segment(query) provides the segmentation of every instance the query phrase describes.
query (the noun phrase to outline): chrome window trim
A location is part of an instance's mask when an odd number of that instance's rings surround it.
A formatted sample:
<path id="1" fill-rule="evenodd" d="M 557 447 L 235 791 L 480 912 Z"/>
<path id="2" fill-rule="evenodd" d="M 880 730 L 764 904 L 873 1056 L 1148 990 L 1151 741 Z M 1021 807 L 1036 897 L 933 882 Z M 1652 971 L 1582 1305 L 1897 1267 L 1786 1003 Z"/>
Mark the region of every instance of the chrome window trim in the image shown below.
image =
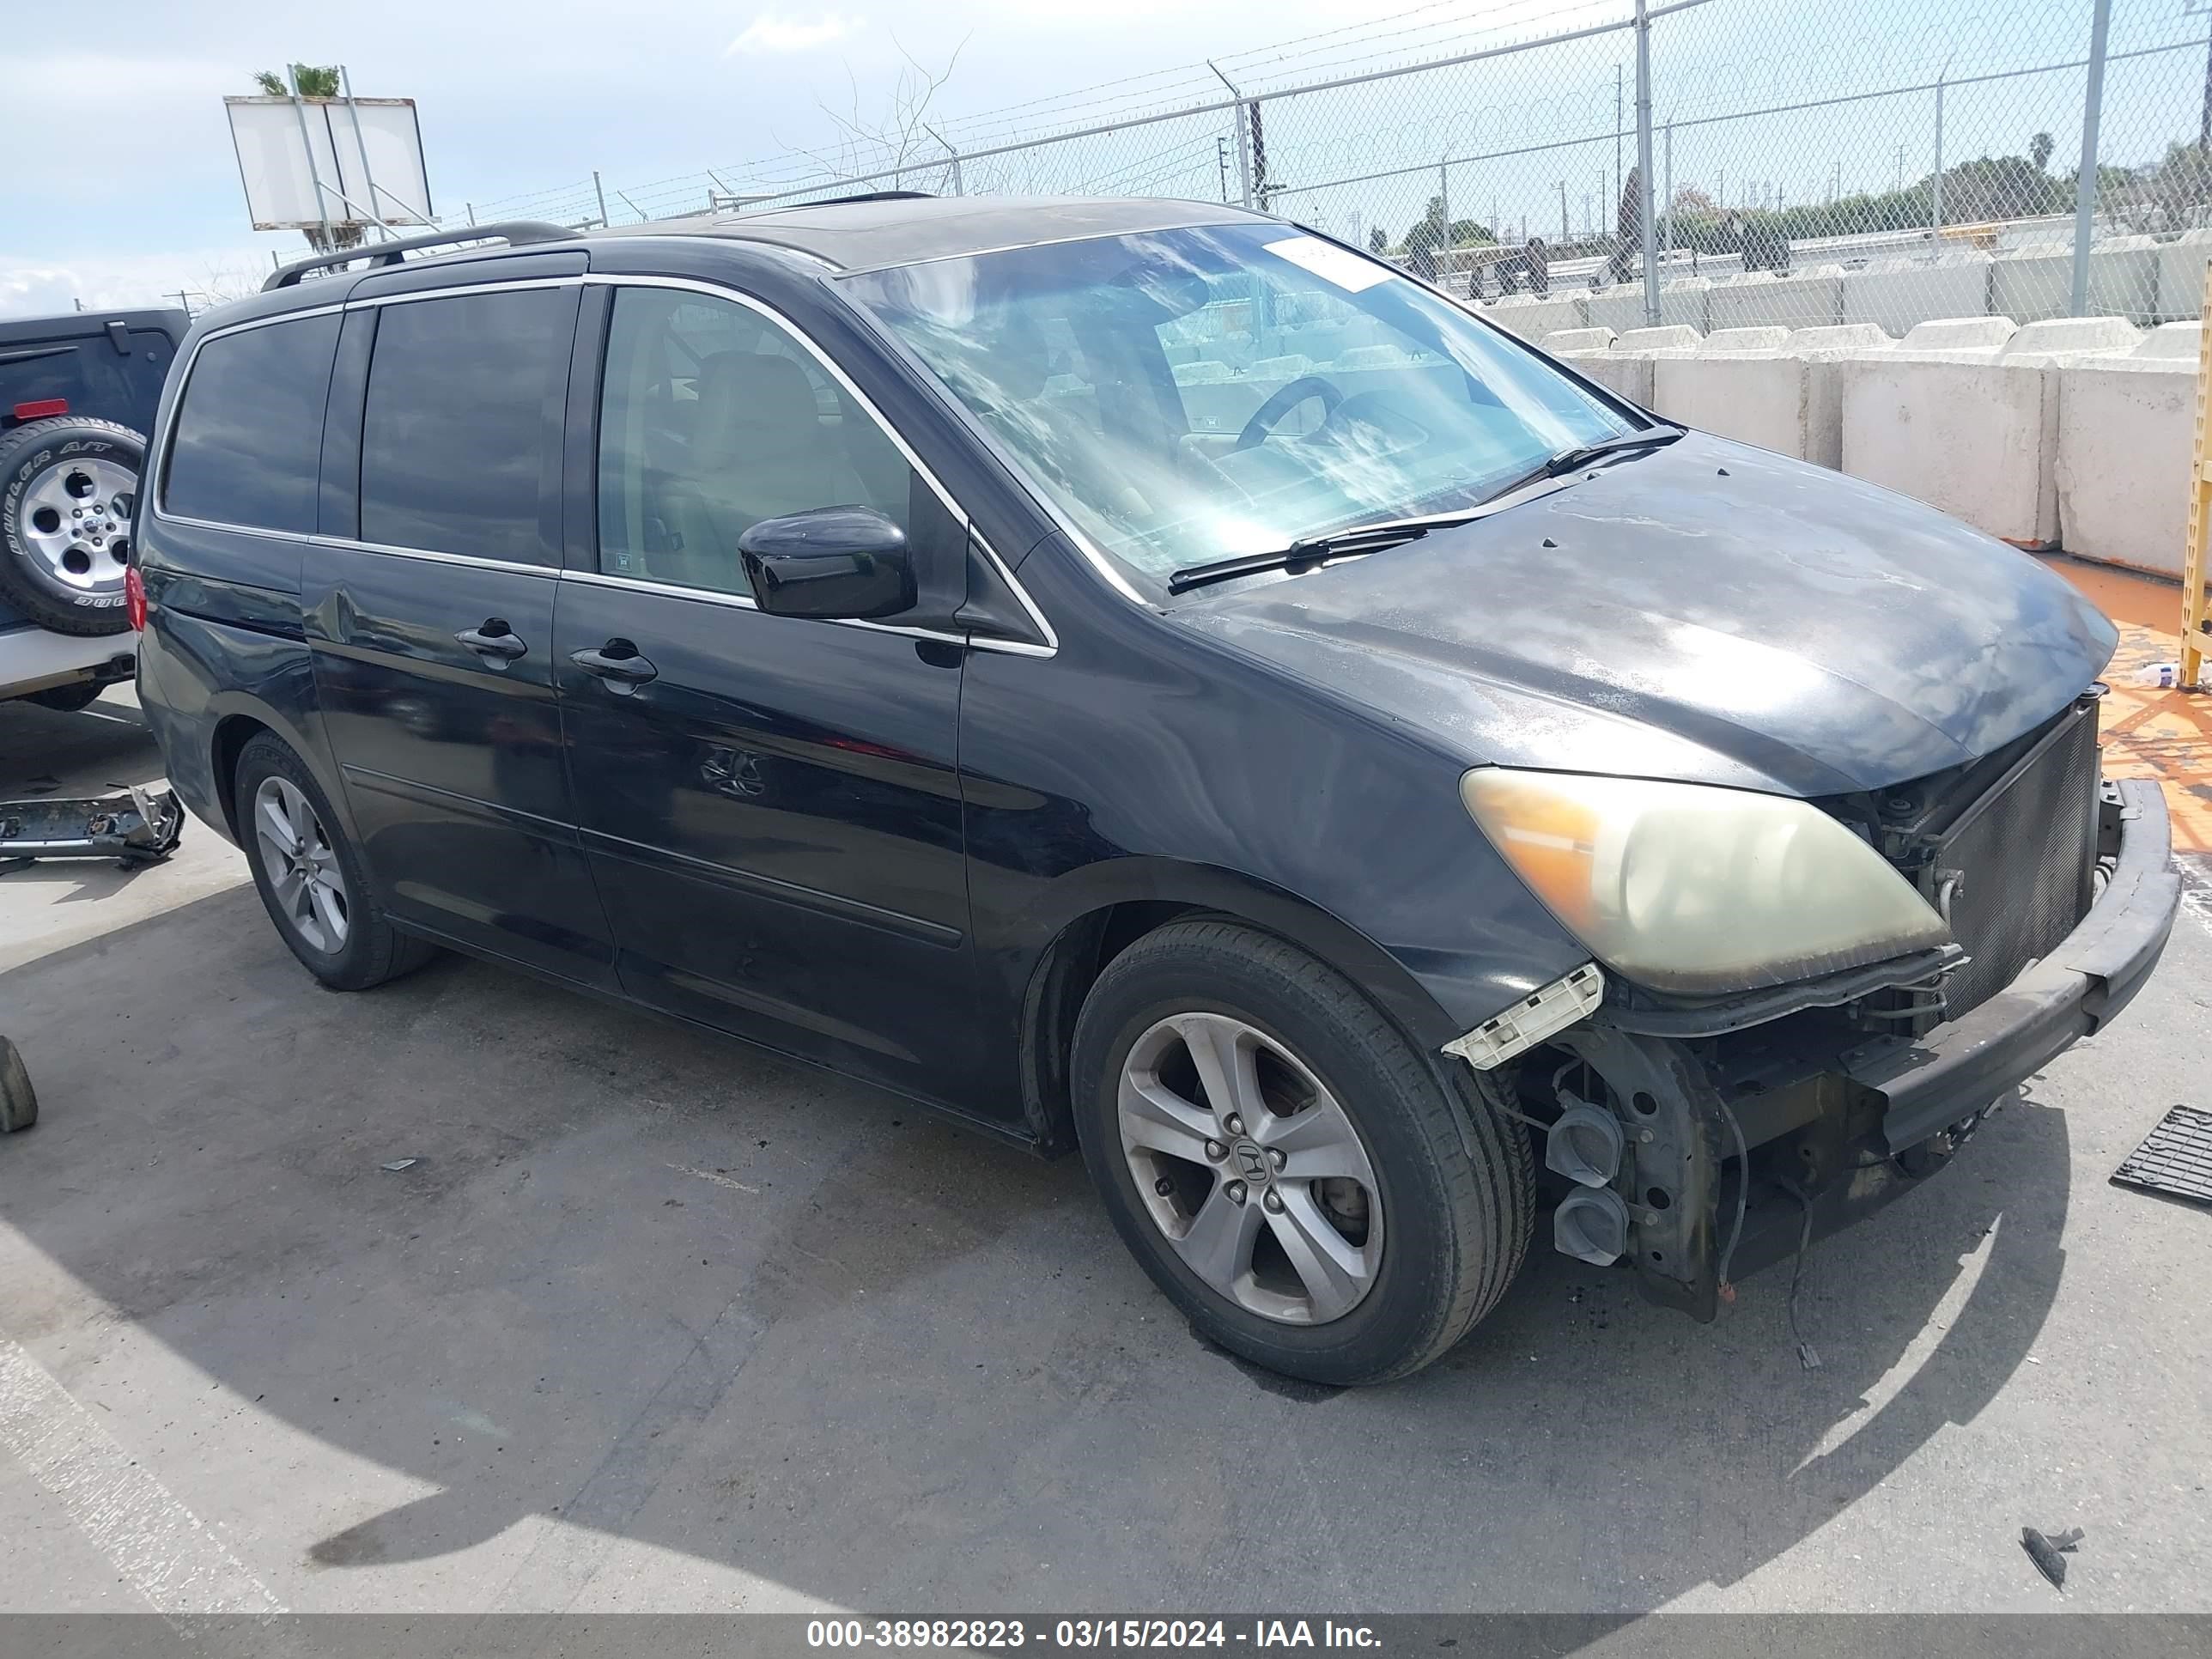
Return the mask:
<path id="1" fill-rule="evenodd" d="M 853 380 L 805 330 L 775 307 L 742 291 L 694 279 L 621 273 L 588 273 L 583 280 L 593 285 L 654 288 L 695 293 L 738 305 L 768 319 L 801 345 L 895 447 L 903 459 L 921 477 L 1004 580 L 1043 638 L 1045 645 L 1026 649 L 1048 654 L 1058 648 L 1057 633 L 959 502 Z M 927 630 L 900 630 L 928 638 L 949 637 Z M 991 641 L 991 648 L 1023 642 Z M 863 624 L 884 629 L 885 624 Z"/>
<path id="2" fill-rule="evenodd" d="M 939 394 L 940 404 L 975 443 L 1022 484 L 1027 494 L 1110 588 L 1131 602 L 1156 611 L 1163 607 L 1138 590 L 1124 570 L 1104 553 L 1046 491 L 1033 483 L 1030 471 L 944 382 L 890 327 L 864 306 L 854 304 L 849 307 L 864 320 L 880 348 L 895 353 Z"/>
<path id="3" fill-rule="evenodd" d="M 342 313 L 346 308 L 343 302 L 284 310 L 211 329 L 194 341 L 181 365 L 172 364 L 178 377 L 179 392 L 166 410 L 166 417 L 149 442 L 148 453 L 157 459 L 155 489 L 144 496 L 149 518 L 161 522 L 253 535 L 297 538 L 303 532 L 229 524 L 168 514 L 164 499 L 176 416 L 182 406 L 200 352 L 210 342 L 259 328 Z"/>
<path id="4" fill-rule="evenodd" d="M 404 558 L 539 576 L 556 580 L 562 573 L 558 565 L 491 558 L 319 534 L 301 538 L 312 545 L 352 551 L 381 554 Z"/>
<path id="5" fill-rule="evenodd" d="M 525 278 L 413 290 L 283 311 L 213 330 L 196 342 L 183 367 L 177 398 L 157 439 L 164 489 L 175 421 L 200 349 L 209 340 L 280 323 L 393 304 L 494 292 L 587 286 L 655 288 L 691 292 L 738 305 L 769 319 L 800 344 L 890 441 L 902 457 L 927 483 L 1006 584 L 1043 638 L 1043 644 L 851 618 L 823 620 L 842 626 L 1012 655 L 1048 659 L 1056 654 L 1059 639 L 1049 621 L 963 507 L 860 387 L 807 332 L 775 308 L 740 290 L 694 279 L 640 274 L 586 272 L 574 276 Z M 210 520 L 169 515 L 157 495 L 148 501 L 150 517 L 161 523 L 327 547 L 641 591 L 758 611 L 752 597 L 615 574 Z"/>

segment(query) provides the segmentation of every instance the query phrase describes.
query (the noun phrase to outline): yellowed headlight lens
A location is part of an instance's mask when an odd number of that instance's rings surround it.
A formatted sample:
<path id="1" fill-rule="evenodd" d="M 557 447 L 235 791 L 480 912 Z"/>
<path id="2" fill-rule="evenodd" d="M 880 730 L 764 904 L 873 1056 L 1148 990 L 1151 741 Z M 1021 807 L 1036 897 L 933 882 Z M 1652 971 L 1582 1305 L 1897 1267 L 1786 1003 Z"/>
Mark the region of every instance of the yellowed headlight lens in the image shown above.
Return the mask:
<path id="1" fill-rule="evenodd" d="M 1869 846 L 1840 823 L 1803 800 L 1705 786 L 1488 768 L 1465 774 L 1462 796 L 1471 815 L 1522 880 L 1602 962 L 1650 988 L 1691 994 L 1752 988 L 1853 967 L 1944 942 L 1949 932 L 1934 909 Z"/>

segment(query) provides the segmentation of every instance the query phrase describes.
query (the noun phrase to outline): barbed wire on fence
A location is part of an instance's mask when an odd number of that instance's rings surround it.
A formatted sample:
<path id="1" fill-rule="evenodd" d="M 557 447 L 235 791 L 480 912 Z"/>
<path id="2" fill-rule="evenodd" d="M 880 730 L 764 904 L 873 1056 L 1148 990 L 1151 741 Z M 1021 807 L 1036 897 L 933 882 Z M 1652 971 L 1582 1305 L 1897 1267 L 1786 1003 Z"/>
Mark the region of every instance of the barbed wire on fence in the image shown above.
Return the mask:
<path id="1" fill-rule="evenodd" d="M 482 214 L 595 224 L 769 207 L 886 187 L 953 193 L 1168 194 L 1245 203 L 1310 223 L 1474 296 L 1607 325 L 1873 322 L 1893 334 L 1929 316 L 2000 307 L 2019 322 L 2080 308 L 2150 322 L 2196 314 L 2212 219 L 2212 20 L 2172 0 L 2110 0 L 2103 53 L 2092 48 L 2100 0 L 1871 0 L 1855 7 L 1813 8 L 1788 0 L 1507 0 L 1471 15 L 1465 0 L 1431 0 L 1355 25 L 960 116 L 929 110 L 890 134 L 841 117 L 831 143 L 615 188 L 595 177 L 482 204 Z M 2087 216 L 2075 213 L 2091 83 L 2102 89 Z M 1881 298 L 1857 315 L 1843 294 L 1846 271 Z M 1640 222 L 1646 146 L 1653 182 L 1650 241 Z M 1648 113 L 1638 122 L 1638 57 L 1649 79 Z"/>

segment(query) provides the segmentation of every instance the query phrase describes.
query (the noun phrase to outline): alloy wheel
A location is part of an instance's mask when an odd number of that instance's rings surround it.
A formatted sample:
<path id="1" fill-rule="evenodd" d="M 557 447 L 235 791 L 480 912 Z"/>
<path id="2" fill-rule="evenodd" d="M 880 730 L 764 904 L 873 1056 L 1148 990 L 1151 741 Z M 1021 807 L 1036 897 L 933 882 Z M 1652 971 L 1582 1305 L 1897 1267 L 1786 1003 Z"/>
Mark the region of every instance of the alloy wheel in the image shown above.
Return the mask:
<path id="1" fill-rule="evenodd" d="M 265 777 L 255 792 L 252 817 L 264 866 L 280 914 L 301 939 L 317 951 L 334 955 L 344 948 L 349 928 L 349 899 L 334 848 L 316 812 L 302 791 L 281 775 Z"/>
<path id="2" fill-rule="evenodd" d="M 73 591 L 93 593 L 121 584 L 130 553 L 129 537 L 137 478 L 132 469 L 106 459 L 67 457 L 40 471 L 25 490 L 19 517 L 20 536 L 27 550 L 59 584 Z"/>
<path id="3" fill-rule="evenodd" d="M 1149 1028 L 1132 1047 L 1121 1069 L 1117 1111 L 1122 1149 L 1145 1212 L 1186 1265 L 1212 1289 L 1253 1314 L 1288 1324 L 1322 1325 L 1347 1316 L 1373 1289 L 1382 1261 L 1384 1217 L 1372 1162 L 1350 1116 L 1304 1063 L 1283 1045 L 1246 1022 L 1211 1012 L 1172 1014 Z"/>

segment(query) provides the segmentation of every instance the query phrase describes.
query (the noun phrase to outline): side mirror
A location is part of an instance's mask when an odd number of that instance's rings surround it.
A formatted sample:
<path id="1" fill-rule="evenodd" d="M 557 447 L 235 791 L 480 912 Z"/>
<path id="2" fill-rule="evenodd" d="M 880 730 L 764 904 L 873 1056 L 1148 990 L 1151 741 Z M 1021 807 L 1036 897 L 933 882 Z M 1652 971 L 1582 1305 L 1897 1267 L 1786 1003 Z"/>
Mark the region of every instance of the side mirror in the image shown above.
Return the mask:
<path id="1" fill-rule="evenodd" d="M 913 567 L 904 532 L 883 514 L 867 507 L 850 505 L 817 508 L 758 521 L 742 533 L 738 544 L 755 599 L 762 610 L 775 615 L 819 619 L 870 619 L 910 610 L 917 598 Z"/>

